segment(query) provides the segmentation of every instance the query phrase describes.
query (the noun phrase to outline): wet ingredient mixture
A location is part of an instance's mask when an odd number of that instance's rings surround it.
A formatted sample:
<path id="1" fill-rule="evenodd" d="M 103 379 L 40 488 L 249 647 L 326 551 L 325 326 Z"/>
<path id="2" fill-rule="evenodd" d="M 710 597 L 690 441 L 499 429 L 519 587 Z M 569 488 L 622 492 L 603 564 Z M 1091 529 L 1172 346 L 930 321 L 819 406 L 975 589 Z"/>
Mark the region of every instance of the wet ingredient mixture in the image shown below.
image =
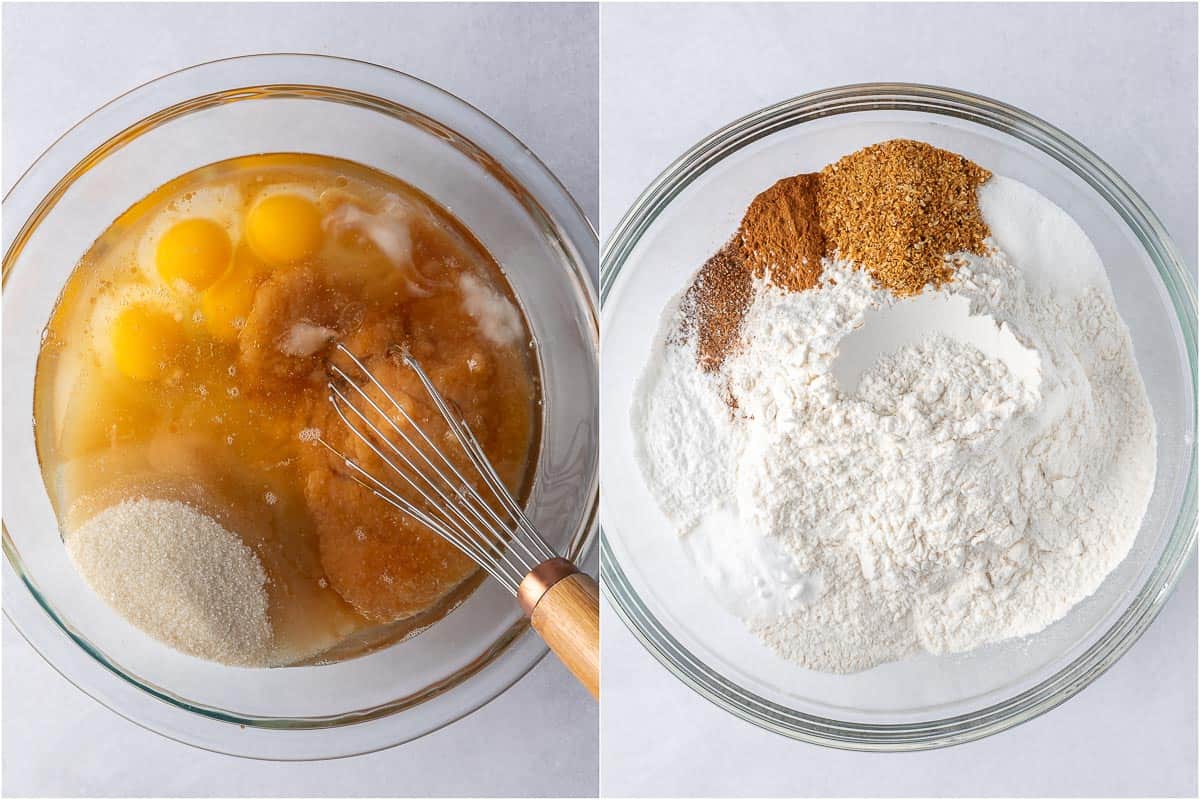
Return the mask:
<path id="1" fill-rule="evenodd" d="M 1155 427 L 1130 340 L 1096 249 L 1069 215 L 1029 187 L 920 141 L 892 140 L 857 151 L 815 173 L 785 178 L 755 198 L 734 235 L 699 271 L 665 318 L 637 392 L 631 419 L 645 481 L 702 576 L 722 603 L 771 649 L 804 668 L 851 673 L 917 653 L 955 653 L 1043 630 L 1092 593 L 1130 550 L 1151 495 L 1155 470 Z"/>
<path id="2" fill-rule="evenodd" d="M 186 174 L 155 191 L 117 219 L 84 256 L 63 291 L 39 355 L 35 401 L 37 440 L 44 475 L 73 560 L 96 593 L 144 631 L 189 654 L 228 663 L 261 666 L 343 658 L 395 640 L 432 623 L 477 587 L 481 575 L 469 559 L 422 526 L 366 493 L 315 439 L 324 438 L 382 473 L 334 415 L 325 398 L 334 343 L 342 342 L 359 356 L 433 437 L 445 434 L 436 411 L 392 354 L 396 346 L 409 348 L 443 394 L 459 406 L 503 480 L 523 500 L 538 446 L 538 391 L 533 344 L 525 321 L 499 266 L 462 225 L 428 197 L 400 180 L 354 163 L 312 155 L 272 154 L 227 160 Z"/>

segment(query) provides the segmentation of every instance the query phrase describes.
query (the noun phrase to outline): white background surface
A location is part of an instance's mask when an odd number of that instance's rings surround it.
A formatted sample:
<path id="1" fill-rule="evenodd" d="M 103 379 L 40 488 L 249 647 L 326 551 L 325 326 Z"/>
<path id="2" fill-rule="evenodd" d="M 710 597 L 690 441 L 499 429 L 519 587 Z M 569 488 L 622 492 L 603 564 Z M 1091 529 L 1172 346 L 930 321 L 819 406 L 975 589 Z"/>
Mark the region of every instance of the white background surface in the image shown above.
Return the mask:
<path id="1" fill-rule="evenodd" d="M 166 72 L 215 58 L 271 51 L 313 52 L 357 58 L 404 70 L 455 93 L 499 121 L 542 158 L 595 221 L 597 213 L 597 9 L 593 6 L 458 6 L 302 4 L 46 5 L 5 4 L 3 11 L 3 167 L 5 191 L 59 134 L 112 97 Z M 378 754 L 326 763 L 270 764 L 213 755 L 171 742 L 121 719 L 72 687 L 36 655 L 5 619 L 3 629 L 3 793 L 8 796 L 382 796 L 595 795 L 598 787 L 598 713 L 592 701 L 553 658 L 547 658 L 514 688 L 472 716 L 411 744 Z"/>
<path id="2" fill-rule="evenodd" d="M 815 89 L 865 81 L 905 81 L 941 84 L 993 96 L 1041 116 L 1080 139 L 1120 172 L 1158 212 L 1191 266 L 1196 265 L 1196 11 L 1194 6 L 972 5 L 775 5 L 645 7 L 609 4 L 602 9 L 602 240 L 636 196 L 669 162 L 709 132 L 762 106 Z M 869 754 L 834 751 L 784 739 L 741 722 L 693 693 L 649 656 L 608 607 L 603 620 L 602 782 L 605 795 L 864 796 L 1195 796 L 1197 739 L 1197 584 L 1194 564 L 1154 625 L 1122 660 L 1075 699 L 1033 722 L 983 741 L 931 753 Z"/>

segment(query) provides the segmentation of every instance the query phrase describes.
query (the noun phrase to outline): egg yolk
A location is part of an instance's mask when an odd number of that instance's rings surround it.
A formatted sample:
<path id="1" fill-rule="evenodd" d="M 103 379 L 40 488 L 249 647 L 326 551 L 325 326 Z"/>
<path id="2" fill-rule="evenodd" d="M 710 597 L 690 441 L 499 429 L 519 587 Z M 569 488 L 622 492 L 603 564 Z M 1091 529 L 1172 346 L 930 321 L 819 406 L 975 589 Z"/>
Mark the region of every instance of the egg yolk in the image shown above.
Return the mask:
<path id="1" fill-rule="evenodd" d="M 164 233 L 159 242 L 156 253 L 156 263 L 159 274 L 169 285 L 175 285 L 177 281 L 183 281 L 196 291 L 202 290 L 217 280 L 229 266 L 233 249 L 228 234 L 220 225 L 210 219 L 194 218 L 176 223 Z"/>
<path id="2" fill-rule="evenodd" d="M 256 204 L 249 212 L 246 225 L 247 239 L 255 254 L 270 265 L 279 266 L 292 264 L 310 256 L 318 250 L 322 242 L 321 215 L 316 206 L 308 200 L 297 195 L 281 194 L 265 198 Z"/>
<path id="3" fill-rule="evenodd" d="M 253 305 L 257 287 L 265 275 L 261 264 L 249 253 L 241 248 L 234 258 L 233 267 L 204 292 L 201 298 L 201 309 L 207 329 L 216 340 L 229 343 L 235 341 Z"/>
<path id="4" fill-rule="evenodd" d="M 134 305 L 121 311 L 114 321 L 110 332 L 115 365 L 124 375 L 135 380 L 148 381 L 159 379 L 165 375 L 184 346 L 184 335 L 179 322 L 170 314 L 160 309 L 144 305 Z"/>

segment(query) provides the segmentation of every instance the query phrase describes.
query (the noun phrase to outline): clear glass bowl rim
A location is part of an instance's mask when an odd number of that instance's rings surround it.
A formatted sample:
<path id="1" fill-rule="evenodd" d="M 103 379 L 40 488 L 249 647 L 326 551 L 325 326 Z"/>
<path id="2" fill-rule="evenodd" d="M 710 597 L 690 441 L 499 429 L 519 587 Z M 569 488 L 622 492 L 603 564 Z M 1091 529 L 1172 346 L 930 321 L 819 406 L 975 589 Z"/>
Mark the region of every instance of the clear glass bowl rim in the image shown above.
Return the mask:
<path id="1" fill-rule="evenodd" d="M 1054 126 L 1015 107 L 990 98 L 945 87 L 904 83 L 861 83 L 815 91 L 760 109 L 708 135 L 668 166 L 638 197 L 606 240 L 601 259 L 601 310 L 630 253 L 662 211 L 705 170 L 745 146 L 783 129 L 809 121 L 841 114 L 876 110 L 921 112 L 963 119 L 1010 135 L 1056 160 L 1096 190 L 1128 224 L 1152 260 L 1170 296 L 1182 330 L 1189 358 L 1194 401 L 1197 386 L 1196 291 L 1178 251 L 1156 214 L 1124 179 L 1080 142 Z M 1035 686 L 1004 701 L 967 714 L 912 724 L 883 725 L 848 722 L 801 713 L 754 694 L 719 674 L 681 645 L 641 601 L 614 555 L 601 524 L 600 553 L 603 591 L 620 618 L 647 650 L 676 677 L 706 699 L 747 722 L 791 738 L 840 749 L 878 751 L 901 751 L 934 749 L 984 738 L 1039 716 L 1077 694 L 1116 662 L 1152 623 L 1179 580 L 1196 543 L 1196 451 L 1193 446 L 1187 489 L 1166 550 L 1138 595 L 1107 632 L 1073 662 Z"/>
<path id="2" fill-rule="evenodd" d="M 3 274 L 4 285 L 27 238 L 59 196 L 98 157 L 170 119 L 206 107 L 195 103 L 210 97 L 276 89 L 339 102 L 358 99 L 380 112 L 395 107 L 423 120 L 434 129 L 449 133 L 491 160 L 505 181 L 515 185 L 548 224 L 565 227 L 553 235 L 580 245 L 597 246 L 597 232 L 571 194 L 534 152 L 499 122 L 457 95 L 408 73 L 366 61 L 319 54 L 280 52 L 242 55 L 195 64 L 157 76 L 114 97 L 74 124 L 41 152 L 4 195 L 5 214 L 14 205 L 20 228 L 4 237 Z M 27 578 L 17 549 L 4 524 L 2 531 L 6 581 L 17 581 L 52 625 L 95 664 L 150 699 L 202 720 L 258 729 L 262 734 L 278 731 L 324 738 L 340 727 L 380 722 L 415 705 L 443 696 L 465 681 L 483 677 L 491 664 L 516 657 L 521 663 L 516 667 L 507 664 L 505 677 L 492 680 L 479 701 L 435 725 L 398 739 L 381 732 L 367 745 L 326 755 L 265 755 L 232 751 L 219 744 L 220 737 L 200 734 L 185 721 L 169 730 L 124 710 L 92 680 L 84 680 L 55 662 L 16 619 L 5 601 L 4 615 L 41 658 L 75 687 L 132 723 L 185 744 L 237 756 L 275 760 L 317 760 L 352 756 L 396 746 L 433 732 L 476 711 L 520 681 L 550 651 L 524 622 L 513 627 L 475 663 L 416 696 L 327 718 L 297 719 L 243 718 L 196 706 L 137 681 L 76 637 Z M 369 76 L 442 98 L 469 120 L 473 135 L 463 134 L 424 112 L 353 87 L 353 78 Z M 593 552 L 598 530 L 598 476 L 593 476 L 589 502 L 578 531 L 569 539 L 569 556 L 581 564 Z M 582 263 L 564 256 L 563 264 L 586 306 L 583 310 L 593 329 L 593 344 L 598 347 L 598 313 L 595 288 Z M 494 146 L 513 145 L 541 191 L 535 194 L 475 137 L 491 137 Z M 223 76 L 228 69 L 240 70 L 223 91 L 191 95 L 182 81 L 193 75 L 198 81 Z M 273 77 L 294 72 L 306 75 L 323 68 L 342 71 L 352 85 L 298 81 Z M 134 113 L 126 103 L 153 99 L 154 111 Z M 30 182 L 49 172 L 50 189 L 43 191 Z M 548 193 L 564 220 L 541 204 Z M 63 162 L 58 153 L 65 150 L 69 158 Z M 62 650 L 56 643 L 46 649 Z"/>

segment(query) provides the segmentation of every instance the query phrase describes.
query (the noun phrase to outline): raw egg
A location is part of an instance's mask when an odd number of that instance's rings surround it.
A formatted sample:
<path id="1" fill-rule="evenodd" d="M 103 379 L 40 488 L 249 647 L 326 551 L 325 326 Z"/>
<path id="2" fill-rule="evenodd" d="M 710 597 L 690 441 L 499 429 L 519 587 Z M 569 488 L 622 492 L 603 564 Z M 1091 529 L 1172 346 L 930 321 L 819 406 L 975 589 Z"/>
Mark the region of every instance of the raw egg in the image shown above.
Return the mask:
<path id="1" fill-rule="evenodd" d="M 229 343 L 235 341 L 253 305 L 257 288 L 265 275 L 265 268 L 244 245 L 235 252 L 232 267 L 201 295 L 201 310 L 207 330 L 217 340 Z"/>
<path id="2" fill-rule="evenodd" d="M 307 197 L 294 193 L 281 191 L 268 194 L 257 201 L 249 211 L 246 222 L 247 240 L 254 253 L 266 263 L 273 266 L 285 266 L 299 262 L 315 254 L 323 242 L 322 215 L 315 203 Z"/>
<path id="3" fill-rule="evenodd" d="M 168 204 L 155 214 L 139 244 L 136 258 L 137 264 L 149 283 L 170 287 L 176 294 L 189 295 L 211 286 L 230 266 L 235 245 L 241 235 L 240 207 L 242 202 L 240 192 L 233 186 L 213 186 L 195 190 Z"/>
<path id="4" fill-rule="evenodd" d="M 128 284 L 117 289 L 111 289 L 98 297 L 89 326 L 89 335 L 93 348 L 101 362 L 126 377 L 139 381 L 150 381 L 165 377 L 178 362 L 178 355 L 186 348 L 185 305 L 162 287 L 153 287 L 142 284 Z"/>
<path id="5" fill-rule="evenodd" d="M 161 378 L 171 370 L 184 347 L 185 337 L 181 324 L 170 314 L 151 305 L 131 305 L 119 313 L 110 332 L 115 365 L 127 377 L 141 381 L 151 381 Z"/>
<path id="6" fill-rule="evenodd" d="M 161 277 L 170 285 L 175 285 L 181 280 L 196 291 L 202 290 L 214 283 L 229 267 L 233 248 L 225 229 L 216 222 L 206 218 L 194 217 L 177 222 L 162 235 L 156 250 L 156 266 Z"/>

